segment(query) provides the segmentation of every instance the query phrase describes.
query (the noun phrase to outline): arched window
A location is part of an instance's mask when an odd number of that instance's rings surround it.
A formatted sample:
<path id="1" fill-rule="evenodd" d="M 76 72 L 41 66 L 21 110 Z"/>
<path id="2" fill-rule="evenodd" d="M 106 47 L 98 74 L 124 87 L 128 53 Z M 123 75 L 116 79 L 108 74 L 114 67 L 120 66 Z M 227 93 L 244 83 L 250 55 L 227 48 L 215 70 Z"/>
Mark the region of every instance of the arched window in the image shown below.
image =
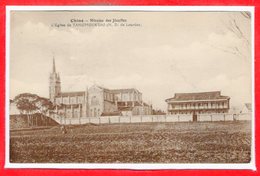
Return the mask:
<path id="1" fill-rule="evenodd" d="M 97 115 L 96 108 L 94 108 L 94 117 L 98 116 Z"/>

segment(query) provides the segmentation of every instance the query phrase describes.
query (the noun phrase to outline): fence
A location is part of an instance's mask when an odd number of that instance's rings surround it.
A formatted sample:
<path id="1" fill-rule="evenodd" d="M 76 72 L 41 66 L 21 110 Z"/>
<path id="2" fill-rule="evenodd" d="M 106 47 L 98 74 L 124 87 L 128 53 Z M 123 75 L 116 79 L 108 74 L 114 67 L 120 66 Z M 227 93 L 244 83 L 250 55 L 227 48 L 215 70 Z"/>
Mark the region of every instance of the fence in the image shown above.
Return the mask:
<path id="1" fill-rule="evenodd" d="M 131 116 L 116 116 L 94 117 L 88 117 L 72 118 L 68 118 L 60 117 L 53 119 L 56 121 L 60 124 L 90 124 L 88 123 L 95 124 L 105 124 L 126 123 L 133 123 L 154 122 L 193 122 L 194 120 L 192 115 L 186 115 L 182 114 L 180 115 L 153 115 Z M 249 113 L 245 113 L 243 114 L 201 114 L 197 115 L 197 121 L 205 122 L 208 121 L 232 121 L 247 120 L 251 120 L 253 114 Z"/>

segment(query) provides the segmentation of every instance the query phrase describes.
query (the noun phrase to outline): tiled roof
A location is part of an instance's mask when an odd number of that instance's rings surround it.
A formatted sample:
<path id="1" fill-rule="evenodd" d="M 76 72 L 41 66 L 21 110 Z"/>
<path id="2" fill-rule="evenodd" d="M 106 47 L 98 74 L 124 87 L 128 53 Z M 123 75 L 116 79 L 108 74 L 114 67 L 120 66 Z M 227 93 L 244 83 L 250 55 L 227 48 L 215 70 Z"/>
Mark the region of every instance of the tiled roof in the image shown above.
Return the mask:
<path id="1" fill-rule="evenodd" d="M 140 93 L 137 89 L 133 88 L 129 88 L 125 89 L 112 89 L 111 91 L 115 93 L 126 93 L 135 91 L 136 92 Z"/>
<path id="2" fill-rule="evenodd" d="M 118 107 L 118 110 L 121 111 L 132 111 L 133 109 L 133 107 Z"/>
<path id="3" fill-rule="evenodd" d="M 103 116 L 119 116 L 123 114 L 119 111 L 115 111 L 117 112 L 104 112 L 100 115 Z"/>
<path id="4" fill-rule="evenodd" d="M 252 111 L 252 104 L 250 103 L 245 103 L 246 108 L 250 111 Z"/>
<path id="5" fill-rule="evenodd" d="M 96 86 L 101 89 L 102 89 L 107 92 L 111 92 L 111 90 L 107 88 L 100 86 Z"/>
<path id="6" fill-rule="evenodd" d="M 180 101 L 197 100 L 206 100 L 225 99 L 229 99 L 229 97 L 227 96 L 222 96 L 220 91 L 214 91 L 212 92 L 206 92 L 190 93 L 176 93 L 174 97 L 172 98 L 166 99 L 166 101 Z"/>
<path id="7" fill-rule="evenodd" d="M 102 86 L 94 84 L 94 85 L 89 88 L 91 89 L 96 87 L 103 90 L 107 92 L 111 92 L 111 90 Z"/>
<path id="8" fill-rule="evenodd" d="M 144 102 L 143 101 L 143 105 L 146 106 L 150 106 L 150 105 Z"/>
<path id="9" fill-rule="evenodd" d="M 62 92 L 58 94 L 59 95 L 55 97 L 68 97 L 68 96 L 72 97 L 77 96 L 81 96 L 85 95 L 85 91 L 79 91 L 75 92 Z"/>

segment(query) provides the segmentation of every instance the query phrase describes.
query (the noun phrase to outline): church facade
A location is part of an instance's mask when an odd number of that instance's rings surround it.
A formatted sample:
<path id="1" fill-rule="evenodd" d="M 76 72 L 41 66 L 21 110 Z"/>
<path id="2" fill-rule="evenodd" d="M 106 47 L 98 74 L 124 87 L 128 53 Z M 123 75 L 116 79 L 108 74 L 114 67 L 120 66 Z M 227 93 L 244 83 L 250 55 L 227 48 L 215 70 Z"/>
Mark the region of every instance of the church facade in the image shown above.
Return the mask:
<path id="1" fill-rule="evenodd" d="M 53 64 L 52 73 L 50 73 L 49 82 L 49 97 L 53 104 L 55 105 L 57 113 L 66 118 L 92 117 L 97 117 L 114 114 L 127 115 L 152 115 L 152 106 L 142 101 L 142 93 L 135 88 L 125 89 L 109 89 L 96 85 L 91 86 L 90 88 L 84 91 L 68 92 L 61 92 L 61 81 L 59 73 L 56 72 L 55 61 L 53 58 Z"/>

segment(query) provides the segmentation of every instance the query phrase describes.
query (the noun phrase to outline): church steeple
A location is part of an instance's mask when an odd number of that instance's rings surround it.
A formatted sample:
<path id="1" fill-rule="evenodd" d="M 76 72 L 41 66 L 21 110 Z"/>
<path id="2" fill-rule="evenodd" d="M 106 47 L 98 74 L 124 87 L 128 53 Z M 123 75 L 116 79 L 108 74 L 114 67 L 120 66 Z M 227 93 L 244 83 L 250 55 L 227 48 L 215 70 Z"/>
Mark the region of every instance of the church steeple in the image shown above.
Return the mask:
<path id="1" fill-rule="evenodd" d="M 53 57 L 52 73 L 50 73 L 49 82 L 49 97 L 52 102 L 55 103 L 55 98 L 61 91 L 61 83 L 59 73 L 56 72 L 55 58 Z"/>
<path id="2" fill-rule="evenodd" d="M 55 60 L 54 56 L 53 58 L 53 72 L 51 73 L 56 73 Z"/>

